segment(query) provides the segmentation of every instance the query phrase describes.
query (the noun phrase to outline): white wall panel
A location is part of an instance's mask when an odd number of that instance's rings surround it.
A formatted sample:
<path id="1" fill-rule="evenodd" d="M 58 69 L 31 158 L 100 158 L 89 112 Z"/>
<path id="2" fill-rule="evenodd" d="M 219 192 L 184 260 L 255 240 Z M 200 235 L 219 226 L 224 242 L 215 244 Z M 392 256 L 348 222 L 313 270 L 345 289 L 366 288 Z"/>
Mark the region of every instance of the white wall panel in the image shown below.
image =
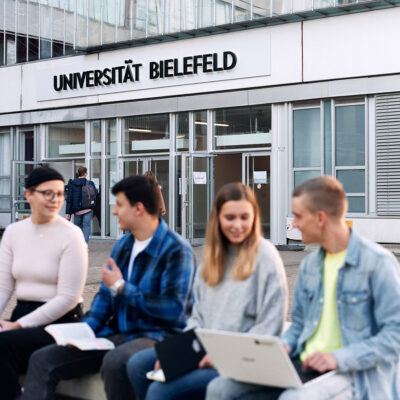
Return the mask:
<path id="1" fill-rule="evenodd" d="M 304 81 L 310 81 L 395 73 L 399 73 L 400 67 L 400 48 L 399 44 L 400 30 L 400 8 L 390 8 L 390 9 L 359 13 L 350 15 L 326 18 L 304 22 L 303 42 L 304 46 Z"/>

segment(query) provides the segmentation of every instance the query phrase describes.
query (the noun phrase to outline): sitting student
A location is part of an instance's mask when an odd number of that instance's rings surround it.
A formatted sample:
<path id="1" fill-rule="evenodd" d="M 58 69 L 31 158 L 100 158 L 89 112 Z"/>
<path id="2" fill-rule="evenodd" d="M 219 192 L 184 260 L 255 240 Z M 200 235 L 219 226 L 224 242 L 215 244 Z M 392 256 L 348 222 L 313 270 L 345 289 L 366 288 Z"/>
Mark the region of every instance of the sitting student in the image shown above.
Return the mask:
<path id="1" fill-rule="evenodd" d="M 178 235 L 171 231 L 163 220 L 159 219 L 158 188 L 154 180 L 141 176 L 134 176 L 122 180 L 111 189 L 117 200 L 112 213 L 118 217 L 121 229 L 130 231 L 117 242 L 112 250 L 109 265 L 103 264 L 102 275 L 103 281 L 88 313 L 83 318 L 99 337 L 106 337 L 115 343 L 116 349 L 109 351 L 81 351 L 75 348 L 52 345 L 35 352 L 30 359 L 23 399 L 54 399 L 58 381 L 98 372 L 100 368 L 108 399 L 129 399 L 134 397 L 126 373 L 126 362 L 135 352 L 151 346 L 168 335 L 182 330 L 186 323 L 184 308 L 194 270 L 194 256 L 190 245 Z"/>
<path id="2" fill-rule="evenodd" d="M 261 237 L 259 209 L 254 194 L 250 188 L 239 183 L 231 183 L 223 187 L 216 196 L 207 229 L 203 265 L 196 277 L 194 287 L 195 302 L 192 315 L 189 320 L 187 329 L 196 328 L 206 328 L 240 332 L 264 333 L 274 335 L 280 334 L 286 317 L 287 301 L 287 285 L 285 272 L 278 252 L 270 242 Z M 152 382 L 145 378 L 146 372 L 153 369 L 156 358 L 154 349 L 148 349 L 135 354 L 127 363 L 127 373 L 136 393 L 141 400 L 204 399 L 207 384 L 218 375 L 208 355 L 200 361 L 199 368 L 167 383 Z"/>
<path id="3" fill-rule="evenodd" d="M 400 272 L 398 263 L 391 253 L 380 246 L 361 237 L 347 227 L 344 219 L 348 203 L 341 184 L 332 177 L 322 176 L 305 182 L 296 188 L 293 194 L 292 210 L 294 217 L 293 225 L 301 230 L 303 243 L 319 243 L 322 247 L 308 256 L 301 264 L 295 289 L 292 312 L 292 324 L 281 338 L 294 362 L 303 362 L 303 369 L 311 369 L 322 373 L 335 369 L 337 373 L 300 389 L 280 390 L 263 386 L 245 384 L 222 378 L 215 379 L 207 388 L 207 400 L 224 399 L 290 399 L 303 400 L 316 399 L 320 400 L 333 399 L 400 399 L 397 377 L 400 349 Z"/>
<path id="4" fill-rule="evenodd" d="M 25 196 L 30 205 L 31 217 L 8 226 L 1 241 L 0 250 L 0 313 L 3 312 L 15 288 L 17 299 L 17 304 L 11 315 L 10 321 L 0 320 L 0 399 L 14 399 L 19 388 L 18 376 L 26 373 L 29 357 L 35 350 L 54 342 L 53 338 L 44 330 L 44 326 L 50 323 L 69 322 L 78 321 L 82 314 L 80 301 L 87 274 L 88 259 L 86 246 L 82 232 L 76 227 L 58 215 L 64 201 L 64 180 L 60 173 L 54 169 L 42 167 L 33 170 L 25 181 Z"/>

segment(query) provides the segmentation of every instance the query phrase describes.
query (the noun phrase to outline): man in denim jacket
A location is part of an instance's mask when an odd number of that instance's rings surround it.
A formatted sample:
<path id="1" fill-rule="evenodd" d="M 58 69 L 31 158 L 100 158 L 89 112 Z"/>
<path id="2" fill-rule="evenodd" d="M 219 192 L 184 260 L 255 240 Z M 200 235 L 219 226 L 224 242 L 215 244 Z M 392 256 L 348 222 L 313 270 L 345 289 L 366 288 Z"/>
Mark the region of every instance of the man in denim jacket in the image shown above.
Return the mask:
<path id="1" fill-rule="evenodd" d="M 212 381 L 208 388 L 207 399 L 260 399 L 299 400 L 356 399 L 386 400 L 400 398 L 398 372 L 400 348 L 400 269 L 398 263 L 391 253 L 380 246 L 361 237 L 346 226 L 344 218 L 347 208 L 347 200 L 341 184 L 331 177 L 322 176 L 305 182 L 296 188 L 293 194 L 293 204 L 294 226 L 301 230 L 303 243 L 319 243 L 321 248 L 307 257 L 301 264 L 294 295 L 292 310 L 292 324 L 281 339 L 294 362 L 302 362 L 304 369 L 310 369 L 321 373 L 333 370 L 338 372 L 325 379 L 302 388 L 285 390 L 241 383 L 222 378 Z"/>

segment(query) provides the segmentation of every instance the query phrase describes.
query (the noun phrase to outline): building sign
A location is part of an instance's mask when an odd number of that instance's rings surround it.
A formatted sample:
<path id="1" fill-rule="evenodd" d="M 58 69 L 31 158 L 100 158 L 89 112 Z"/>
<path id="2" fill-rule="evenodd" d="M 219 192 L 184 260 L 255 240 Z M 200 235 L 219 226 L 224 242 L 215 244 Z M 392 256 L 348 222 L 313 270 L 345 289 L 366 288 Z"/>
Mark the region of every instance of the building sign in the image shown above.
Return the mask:
<path id="1" fill-rule="evenodd" d="M 35 77 L 37 101 L 42 101 L 152 89 L 158 90 L 167 87 L 219 82 L 270 75 L 270 32 L 263 30 L 250 30 L 211 36 L 116 50 L 50 60 L 45 63 L 38 63 Z M 226 84 L 226 88 L 230 89 L 230 85 Z"/>
<path id="2" fill-rule="evenodd" d="M 181 59 L 176 58 L 157 61 L 150 61 L 147 67 L 147 74 L 148 79 L 161 79 L 180 76 L 231 70 L 237 65 L 237 58 L 236 54 L 230 51 L 224 51 L 221 56 L 217 53 L 189 56 Z M 113 67 L 107 67 L 101 70 L 99 69 L 57 75 L 53 76 L 53 87 L 55 91 L 69 90 L 92 87 L 139 82 L 146 70 L 142 63 L 134 63 L 132 59 L 124 60 L 124 65 Z"/>

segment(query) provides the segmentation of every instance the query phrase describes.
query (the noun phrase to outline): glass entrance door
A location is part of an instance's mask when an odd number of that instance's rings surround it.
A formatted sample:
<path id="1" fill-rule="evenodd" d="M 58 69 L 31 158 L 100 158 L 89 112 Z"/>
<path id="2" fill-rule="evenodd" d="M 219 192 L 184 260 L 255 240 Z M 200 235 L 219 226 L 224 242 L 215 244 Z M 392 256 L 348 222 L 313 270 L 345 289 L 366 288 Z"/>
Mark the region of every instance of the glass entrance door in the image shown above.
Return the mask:
<path id="1" fill-rule="evenodd" d="M 242 156 L 242 169 L 243 183 L 249 185 L 255 193 L 260 208 L 261 220 L 264 237 L 269 238 L 270 236 L 270 199 L 271 189 L 270 180 L 271 176 L 270 171 L 270 153 L 260 153 L 256 154 L 252 153 L 244 153 Z"/>
<path id="2" fill-rule="evenodd" d="M 169 194 L 170 190 L 169 177 L 169 158 L 163 157 L 146 157 L 142 158 L 127 159 L 124 163 L 124 177 L 136 175 L 143 175 L 147 171 L 151 171 L 155 176 L 159 186 L 160 186 L 164 201 L 167 212 L 163 217 L 168 225 L 170 216 L 169 215 L 170 210 L 169 203 Z"/>
<path id="3" fill-rule="evenodd" d="M 182 235 L 188 239 L 193 244 L 200 244 L 204 243 L 206 228 L 211 209 L 214 192 L 214 173 L 213 166 L 214 160 L 212 156 L 200 155 L 182 155 L 182 180 L 181 184 L 182 206 Z"/>

